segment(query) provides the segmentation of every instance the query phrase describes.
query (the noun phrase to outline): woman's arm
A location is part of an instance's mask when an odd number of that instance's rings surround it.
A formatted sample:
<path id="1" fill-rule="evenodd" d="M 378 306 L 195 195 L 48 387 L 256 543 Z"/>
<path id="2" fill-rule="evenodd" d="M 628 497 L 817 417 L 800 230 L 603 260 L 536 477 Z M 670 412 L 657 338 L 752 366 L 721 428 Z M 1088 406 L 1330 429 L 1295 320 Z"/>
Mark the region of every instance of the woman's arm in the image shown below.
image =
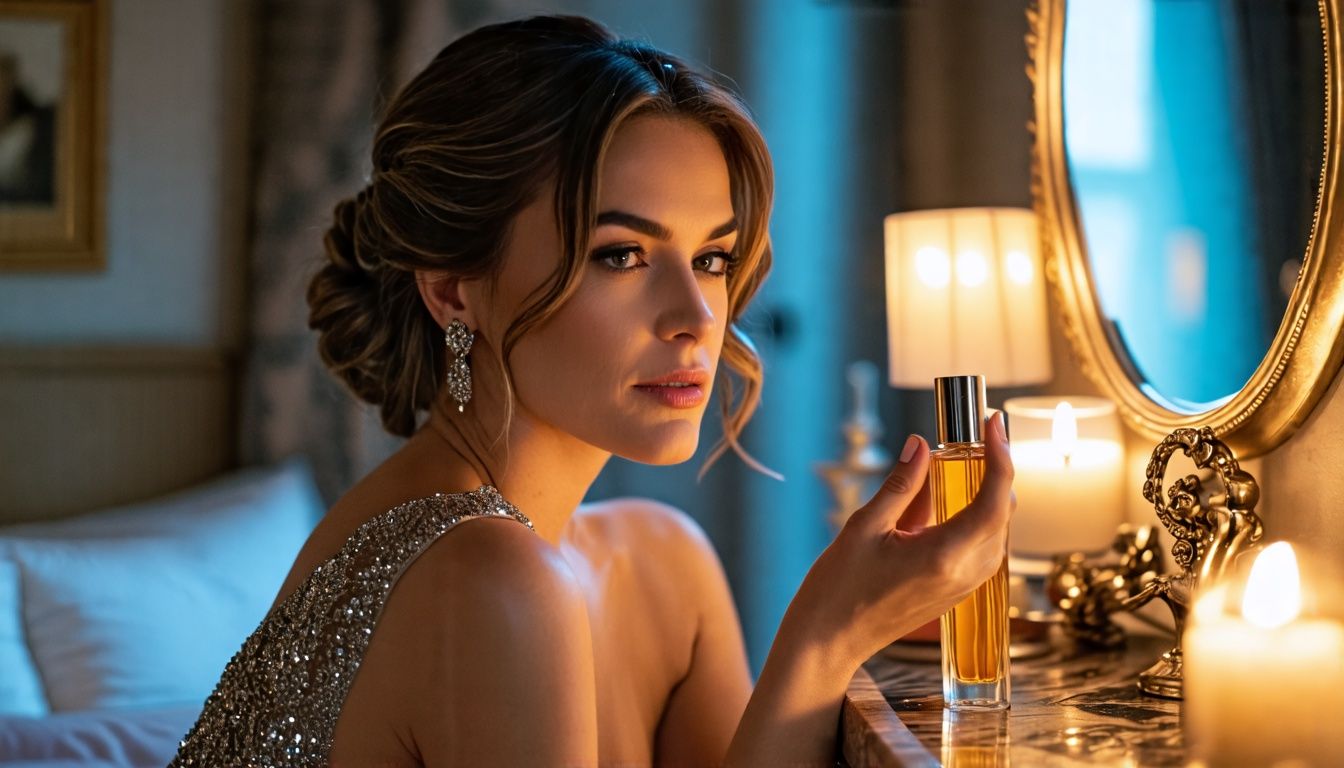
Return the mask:
<path id="1" fill-rule="evenodd" d="M 741 625 L 721 562 L 710 540 L 692 518 L 677 509 L 660 504 L 656 512 L 662 530 L 673 529 L 660 540 L 669 544 L 662 550 L 669 557 L 658 564 L 665 579 L 671 573 L 694 607 L 695 632 L 689 664 L 685 674 L 668 696 L 655 737 L 654 765 L 662 766 L 720 766 L 753 690 Z"/>
<path id="2" fill-rule="evenodd" d="M 772 732 L 796 731 L 805 740 L 814 733 L 822 743 L 807 746 L 805 753 L 825 753 L 832 749 L 841 698 L 857 664 L 840 663 L 819 649 L 795 648 L 790 644 L 806 635 L 792 627 L 806 628 L 811 622 L 801 619 L 793 607 L 785 618 L 753 694 L 739 618 L 720 562 L 710 542 L 691 519 L 678 512 L 684 523 L 675 560 L 688 588 L 693 589 L 699 612 L 690 668 L 669 697 L 656 735 L 655 766 L 721 766 L 735 734 L 757 728 L 763 730 L 762 739 L 747 737 L 746 742 L 771 742 L 782 749 L 762 757 L 760 764 L 790 765 L 776 754 L 799 755 L 797 747 L 785 741 L 765 738 Z M 743 719 L 749 699 L 754 702 L 751 720 Z M 780 725 L 792 718 L 797 722 L 791 726 Z"/>
<path id="3" fill-rule="evenodd" d="M 922 439 L 914 437 L 876 497 L 856 513 L 813 565 L 785 615 L 729 749 L 725 764 L 732 766 L 834 766 L 841 705 L 846 688 L 859 665 L 885 645 L 951 608 L 998 569 L 1006 552 L 1006 529 L 1013 505 L 1011 486 L 1013 471 L 1001 419 L 996 416 L 988 433 L 986 472 L 979 495 L 969 507 L 942 525 L 930 526 L 932 512 L 927 488 L 928 448 Z"/>
<path id="4" fill-rule="evenodd" d="M 807 637 L 806 629 L 819 623 L 800 616 L 800 602 L 791 606 L 781 626 L 754 694 L 740 624 L 723 567 L 709 539 L 689 515 L 669 507 L 645 502 L 662 524 L 675 523 L 676 535 L 664 535 L 661 540 L 668 543 L 663 569 L 676 574 L 697 605 L 695 638 L 689 668 L 669 696 L 655 739 L 655 766 L 721 766 L 735 735 L 760 730 L 760 737 L 744 736 L 743 743 L 764 743 L 781 748 L 760 754 L 759 764 L 793 765 L 777 755 L 822 754 L 832 749 L 841 698 L 859 662 L 845 663 L 841 655 L 793 644 Z M 797 744 L 769 736 L 787 731 L 819 743 L 808 745 L 800 752 Z M 750 699 L 754 703 L 750 718 L 743 719 Z"/>
<path id="5" fill-rule="evenodd" d="M 849 682 L 861 662 L 807 640 L 806 623 L 791 608 L 781 625 L 733 740 L 725 764 L 733 766 L 834 766 L 841 705 Z"/>

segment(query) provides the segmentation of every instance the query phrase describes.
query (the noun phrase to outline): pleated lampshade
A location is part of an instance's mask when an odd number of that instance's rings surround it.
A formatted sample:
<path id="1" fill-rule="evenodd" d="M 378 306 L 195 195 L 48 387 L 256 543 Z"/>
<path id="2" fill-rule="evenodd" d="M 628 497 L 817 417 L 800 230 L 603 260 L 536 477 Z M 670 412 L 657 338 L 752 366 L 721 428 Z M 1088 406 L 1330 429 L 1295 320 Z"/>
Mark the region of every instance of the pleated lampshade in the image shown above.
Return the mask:
<path id="1" fill-rule="evenodd" d="M 1010 208 L 965 208 L 911 211 L 885 217 L 885 243 L 890 384 L 895 388 L 930 389 L 937 376 L 984 374 L 989 387 L 1042 384 L 1052 377 L 1042 262 L 1036 218 L 1031 210 Z"/>

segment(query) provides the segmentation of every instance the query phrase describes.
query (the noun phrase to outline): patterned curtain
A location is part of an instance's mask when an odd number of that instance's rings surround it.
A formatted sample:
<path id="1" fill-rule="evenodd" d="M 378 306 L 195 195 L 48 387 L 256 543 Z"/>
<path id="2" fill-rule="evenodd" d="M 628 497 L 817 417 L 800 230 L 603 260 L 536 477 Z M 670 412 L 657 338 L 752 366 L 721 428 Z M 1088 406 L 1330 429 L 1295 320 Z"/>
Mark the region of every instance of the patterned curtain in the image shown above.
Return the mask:
<path id="1" fill-rule="evenodd" d="M 375 408 L 358 402 L 321 366 L 313 333 L 307 329 L 306 285 L 325 259 L 321 242 L 336 202 L 361 190 L 368 176 L 372 132 L 384 101 L 459 32 L 509 15 L 511 3 L 504 0 L 404 0 L 397 2 L 354 0 L 334 6 L 326 0 L 262 0 L 258 25 L 258 68 L 255 81 L 253 230 L 249 266 L 249 343 L 242 390 L 240 452 L 244 464 L 272 462 L 295 454 L 308 457 L 327 502 L 335 499 L 394 450 L 400 442 L 383 431 Z"/>

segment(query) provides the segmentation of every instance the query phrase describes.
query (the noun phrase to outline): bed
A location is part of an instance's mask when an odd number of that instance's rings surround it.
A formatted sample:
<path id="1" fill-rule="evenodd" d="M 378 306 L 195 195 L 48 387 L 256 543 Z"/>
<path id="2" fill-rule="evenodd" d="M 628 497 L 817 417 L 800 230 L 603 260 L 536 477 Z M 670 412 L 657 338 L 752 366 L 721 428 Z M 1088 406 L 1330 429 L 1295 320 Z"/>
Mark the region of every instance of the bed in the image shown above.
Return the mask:
<path id="1" fill-rule="evenodd" d="M 234 464 L 234 367 L 224 355 L 208 351 L 164 348 L 0 348 L 0 704 L 0 764 L 36 766 L 83 765 L 147 766 L 167 764 L 227 661 L 269 608 L 295 554 L 324 510 L 307 464 L 298 458 L 277 465 L 240 468 Z"/>

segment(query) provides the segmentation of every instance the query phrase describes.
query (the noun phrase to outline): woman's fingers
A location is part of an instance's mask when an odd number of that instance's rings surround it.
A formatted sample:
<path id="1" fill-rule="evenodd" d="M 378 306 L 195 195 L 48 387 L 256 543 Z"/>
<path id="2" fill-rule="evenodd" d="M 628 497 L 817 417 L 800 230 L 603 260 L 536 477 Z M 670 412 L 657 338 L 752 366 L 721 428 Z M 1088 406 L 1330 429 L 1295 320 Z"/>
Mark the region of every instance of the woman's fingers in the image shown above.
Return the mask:
<path id="1" fill-rule="evenodd" d="M 886 533 L 897 526 L 903 515 L 920 494 L 926 484 L 929 456 L 928 445 L 921 436 L 911 435 L 907 440 L 895 465 L 871 500 L 852 515 L 851 522 L 862 527 L 868 533 Z M 927 492 L 923 503 L 927 507 Z"/>
<path id="2" fill-rule="evenodd" d="M 917 533 L 931 525 L 933 514 L 928 477 L 929 447 L 921 436 L 911 435 L 903 447 L 898 461 L 872 499 L 851 517 L 851 523 L 862 528 L 867 534 L 884 534 L 894 529 Z M 1013 505 L 1012 486 L 1014 472 L 1001 413 L 996 413 L 989 421 L 985 442 L 986 470 L 976 498 L 969 507 L 938 527 L 942 536 L 968 543 L 977 543 L 1003 532 Z"/>
<path id="3" fill-rule="evenodd" d="M 931 483 L 929 477 L 926 473 L 925 479 L 918 492 L 902 514 L 897 525 L 900 530 L 913 533 L 923 530 L 933 523 L 933 510 L 931 492 Z"/>
<path id="4" fill-rule="evenodd" d="M 999 513 L 1002 523 L 1006 525 L 1012 506 L 1012 485 L 1015 474 L 1003 419 L 1003 412 L 996 412 L 990 420 L 990 439 L 986 441 L 986 473 L 974 503 L 981 503 L 989 506 L 992 512 Z"/>
<path id="5" fill-rule="evenodd" d="M 969 506 L 938 527 L 943 535 L 965 542 L 979 542 L 1002 533 L 1008 521 L 1013 504 L 1012 487 L 1014 471 L 1000 412 L 990 419 L 985 442 L 986 470 L 975 499 Z"/>

